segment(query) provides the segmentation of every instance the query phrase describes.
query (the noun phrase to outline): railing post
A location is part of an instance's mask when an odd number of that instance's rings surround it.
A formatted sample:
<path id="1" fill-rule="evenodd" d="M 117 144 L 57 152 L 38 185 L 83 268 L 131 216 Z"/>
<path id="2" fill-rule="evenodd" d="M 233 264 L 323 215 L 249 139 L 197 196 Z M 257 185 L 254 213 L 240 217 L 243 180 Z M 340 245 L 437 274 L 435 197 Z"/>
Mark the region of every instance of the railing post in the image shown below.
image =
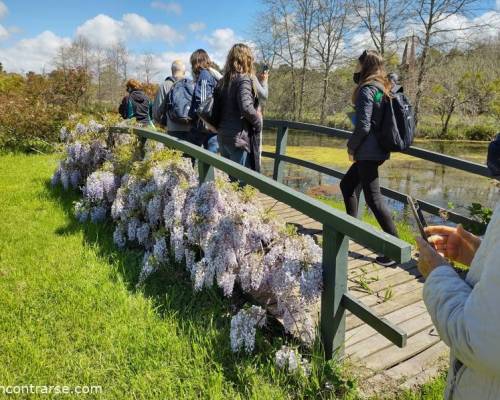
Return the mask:
<path id="1" fill-rule="evenodd" d="M 214 172 L 214 167 L 209 164 L 206 163 L 199 160 L 198 159 L 198 163 L 199 183 L 200 185 L 204 183 L 209 181 L 214 180 L 215 175 Z"/>
<path id="2" fill-rule="evenodd" d="M 347 274 L 348 238 L 331 227 L 323 224 L 323 289 L 321 299 L 320 332 L 326 359 L 331 359 L 334 351 L 341 355 L 343 351 L 343 346 L 345 338 L 345 309 L 342 303 L 342 297 L 347 291 Z"/>
<path id="3" fill-rule="evenodd" d="M 286 151 L 288 134 L 288 127 L 285 125 L 283 125 L 278 128 L 277 132 L 276 141 L 275 155 L 273 173 L 273 179 L 281 183 L 283 182 L 284 172 L 284 165 L 280 158 L 281 155 L 285 155 Z"/>

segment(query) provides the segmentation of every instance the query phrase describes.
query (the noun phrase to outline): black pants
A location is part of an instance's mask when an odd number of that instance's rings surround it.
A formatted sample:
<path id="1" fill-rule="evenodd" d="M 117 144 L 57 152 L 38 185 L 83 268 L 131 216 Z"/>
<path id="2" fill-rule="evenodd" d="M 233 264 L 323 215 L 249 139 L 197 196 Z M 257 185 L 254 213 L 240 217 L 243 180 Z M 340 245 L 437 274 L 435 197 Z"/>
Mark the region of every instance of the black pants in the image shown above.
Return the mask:
<path id="1" fill-rule="evenodd" d="M 397 233 L 396 228 L 389 211 L 385 204 L 380 190 L 378 172 L 378 167 L 383 164 L 383 161 L 356 161 L 349 169 L 341 181 L 340 186 L 342 192 L 347 213 L 352 216 L 356 217 L 358 213 L 359 195 L 362 188 L 368 206 L 372 211 L 381 227 L 385 232 L 397 237 Z"/>

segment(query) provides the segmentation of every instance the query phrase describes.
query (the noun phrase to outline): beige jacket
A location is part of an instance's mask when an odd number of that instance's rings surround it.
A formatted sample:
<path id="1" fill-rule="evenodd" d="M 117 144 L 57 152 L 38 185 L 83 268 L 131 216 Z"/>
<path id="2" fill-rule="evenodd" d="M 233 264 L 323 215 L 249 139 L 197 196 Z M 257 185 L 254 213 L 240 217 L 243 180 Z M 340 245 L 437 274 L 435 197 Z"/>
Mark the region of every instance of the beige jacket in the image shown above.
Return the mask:
<path id="1" fill-rule="evenodd" d="M 481 245 L 476 253 L 465 281 L 449 266 L 441 266 L 432 271 L 424 285 L 424 301 L 435 325 L 443 341 L 451 348 L 451 363 L 448 375 L 448 383 L 445 396 L 446 400 L 492 400 L 500 399 L 500 203 L 498 203 Z"/>

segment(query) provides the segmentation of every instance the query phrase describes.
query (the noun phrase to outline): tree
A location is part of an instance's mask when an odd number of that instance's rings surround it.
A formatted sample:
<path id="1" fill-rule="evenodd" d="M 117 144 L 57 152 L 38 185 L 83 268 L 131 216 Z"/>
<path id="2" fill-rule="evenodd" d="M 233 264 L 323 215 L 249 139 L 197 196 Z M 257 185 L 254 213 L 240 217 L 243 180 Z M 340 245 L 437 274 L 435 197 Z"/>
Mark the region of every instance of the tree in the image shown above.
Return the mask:
<path id="1" fill-rule="evenodd" d="M 297 41 L 295 37 L 293 13 L 294 12 L 292 0 L 264 0 L 264 4 L 267 8 L 263 13 L 264 18 L 260 21 L 261 26 L 260 31 L 264 29 L 269 29 L 272 33 L 272 41 L 274 56 L 278 61 L 288 66 L 287 71 L 291 74 L 290 85 L 291 94 L 290 111 L 293 118 L 296 118 L 297 102 L 297 80 L 296 76 L 297 52 Z"/>
<path id="2" fill-rule="evenodd" d="M 152 79 L 158 72 L 158 70 L 154 68 L 154 55 L 151 53 L 145 53 L 142 57 L 142 70 L 144 74 L 145 80 L 148 85 L 150 84 Z"/>
<path id="3" fill-rule="evenodd" d="M 323 73 L 323 81 L 322 85 L 320 122 L 324 125 L 326 118 L 326 109 L 328 102 L 328 92 L 329 88 L 331 71 L 337 60 L 339 50 L 339 46 L 344 36 L 344 32 L 347 26 L 346 21 L 348 13 L 350 9 L 348 3 L 342 0 L 317 0 L 318 8 L 315 36 L 312 45 L 315 56 L 320 62 Z"/>
<path id="4" fill-rule="evenodd" d="M 432 49 L 441 47 L 450 42 L 449 34 L 474 28 L 470 26 L 446 27 L 445 21 L 455 16 L 465 14 L 477 0 L 418 0 L 414 3 L 416 15 L 421 26 L 421 35 L 420 40 L 422 48 L 418 63 L 418 69 L 416 85 L 415 106 L 415 124 L 418 125 L 419 116 L 422 97 L 424 93 L 424 85 L 430 66 L 430 59 L 429 54 Z"/>
<path id="5" fill-rule="evenodd" d="M 370 35 L 370 39 L 378 52 L 385 57 L 390 47 L 398 40 L 401 30 L 407 23 L 411 17 L 410 12 L 410 7 L 411 1 L 389 0 L 352 0 L 352 6 L 356 15 Z"/>
<path id="6" fill-rule="evenodd" d="M 297 33 L 297 37 L 301 45 L 301 56 L 302 60 L 300 80 L 300 89 L 298 115 L 299 120 L 302 118 L 305 90 L 306 72 L 308 64 L 312 34 L 315 29 L 316 16 L 318 12 L 318 7 L 317 9 L 318 2 L 314 0 L 295 0 L 295 26 Z"/>

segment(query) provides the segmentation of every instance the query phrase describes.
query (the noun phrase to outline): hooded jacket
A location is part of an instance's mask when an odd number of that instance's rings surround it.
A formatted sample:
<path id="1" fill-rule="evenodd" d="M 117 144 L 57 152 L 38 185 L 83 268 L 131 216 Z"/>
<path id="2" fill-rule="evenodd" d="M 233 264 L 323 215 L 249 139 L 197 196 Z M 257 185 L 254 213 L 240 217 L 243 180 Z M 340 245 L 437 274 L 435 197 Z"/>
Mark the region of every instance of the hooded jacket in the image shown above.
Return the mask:
<path id="1" fill-rule="evenodd" d="M 137 122 L 142 123 L 150 123 L 152 119 L 151 117 L 152 111 L 152 106 L 150 100 L 144 92 L 140 90 L 131 91 L 129 95 L 124 97 L 121 104 L 119 108 L 120 113 L 124 119 L 136 118 Z"/>
<path id="2" fill-rule="evenodd" d="M 465 280 L 462 280 L 452 267 L 445 265 L 438 267 L 432 271 L 425 282 L 423 296 L 427 308 L 434 324 L 442 339 L 450 348 L 451 357 L 445 399 L 450 400 L 489 400 L 500 399 L 500 203 L 497 203 L 496 209 L 480 246 L 475 255 Z"/>

